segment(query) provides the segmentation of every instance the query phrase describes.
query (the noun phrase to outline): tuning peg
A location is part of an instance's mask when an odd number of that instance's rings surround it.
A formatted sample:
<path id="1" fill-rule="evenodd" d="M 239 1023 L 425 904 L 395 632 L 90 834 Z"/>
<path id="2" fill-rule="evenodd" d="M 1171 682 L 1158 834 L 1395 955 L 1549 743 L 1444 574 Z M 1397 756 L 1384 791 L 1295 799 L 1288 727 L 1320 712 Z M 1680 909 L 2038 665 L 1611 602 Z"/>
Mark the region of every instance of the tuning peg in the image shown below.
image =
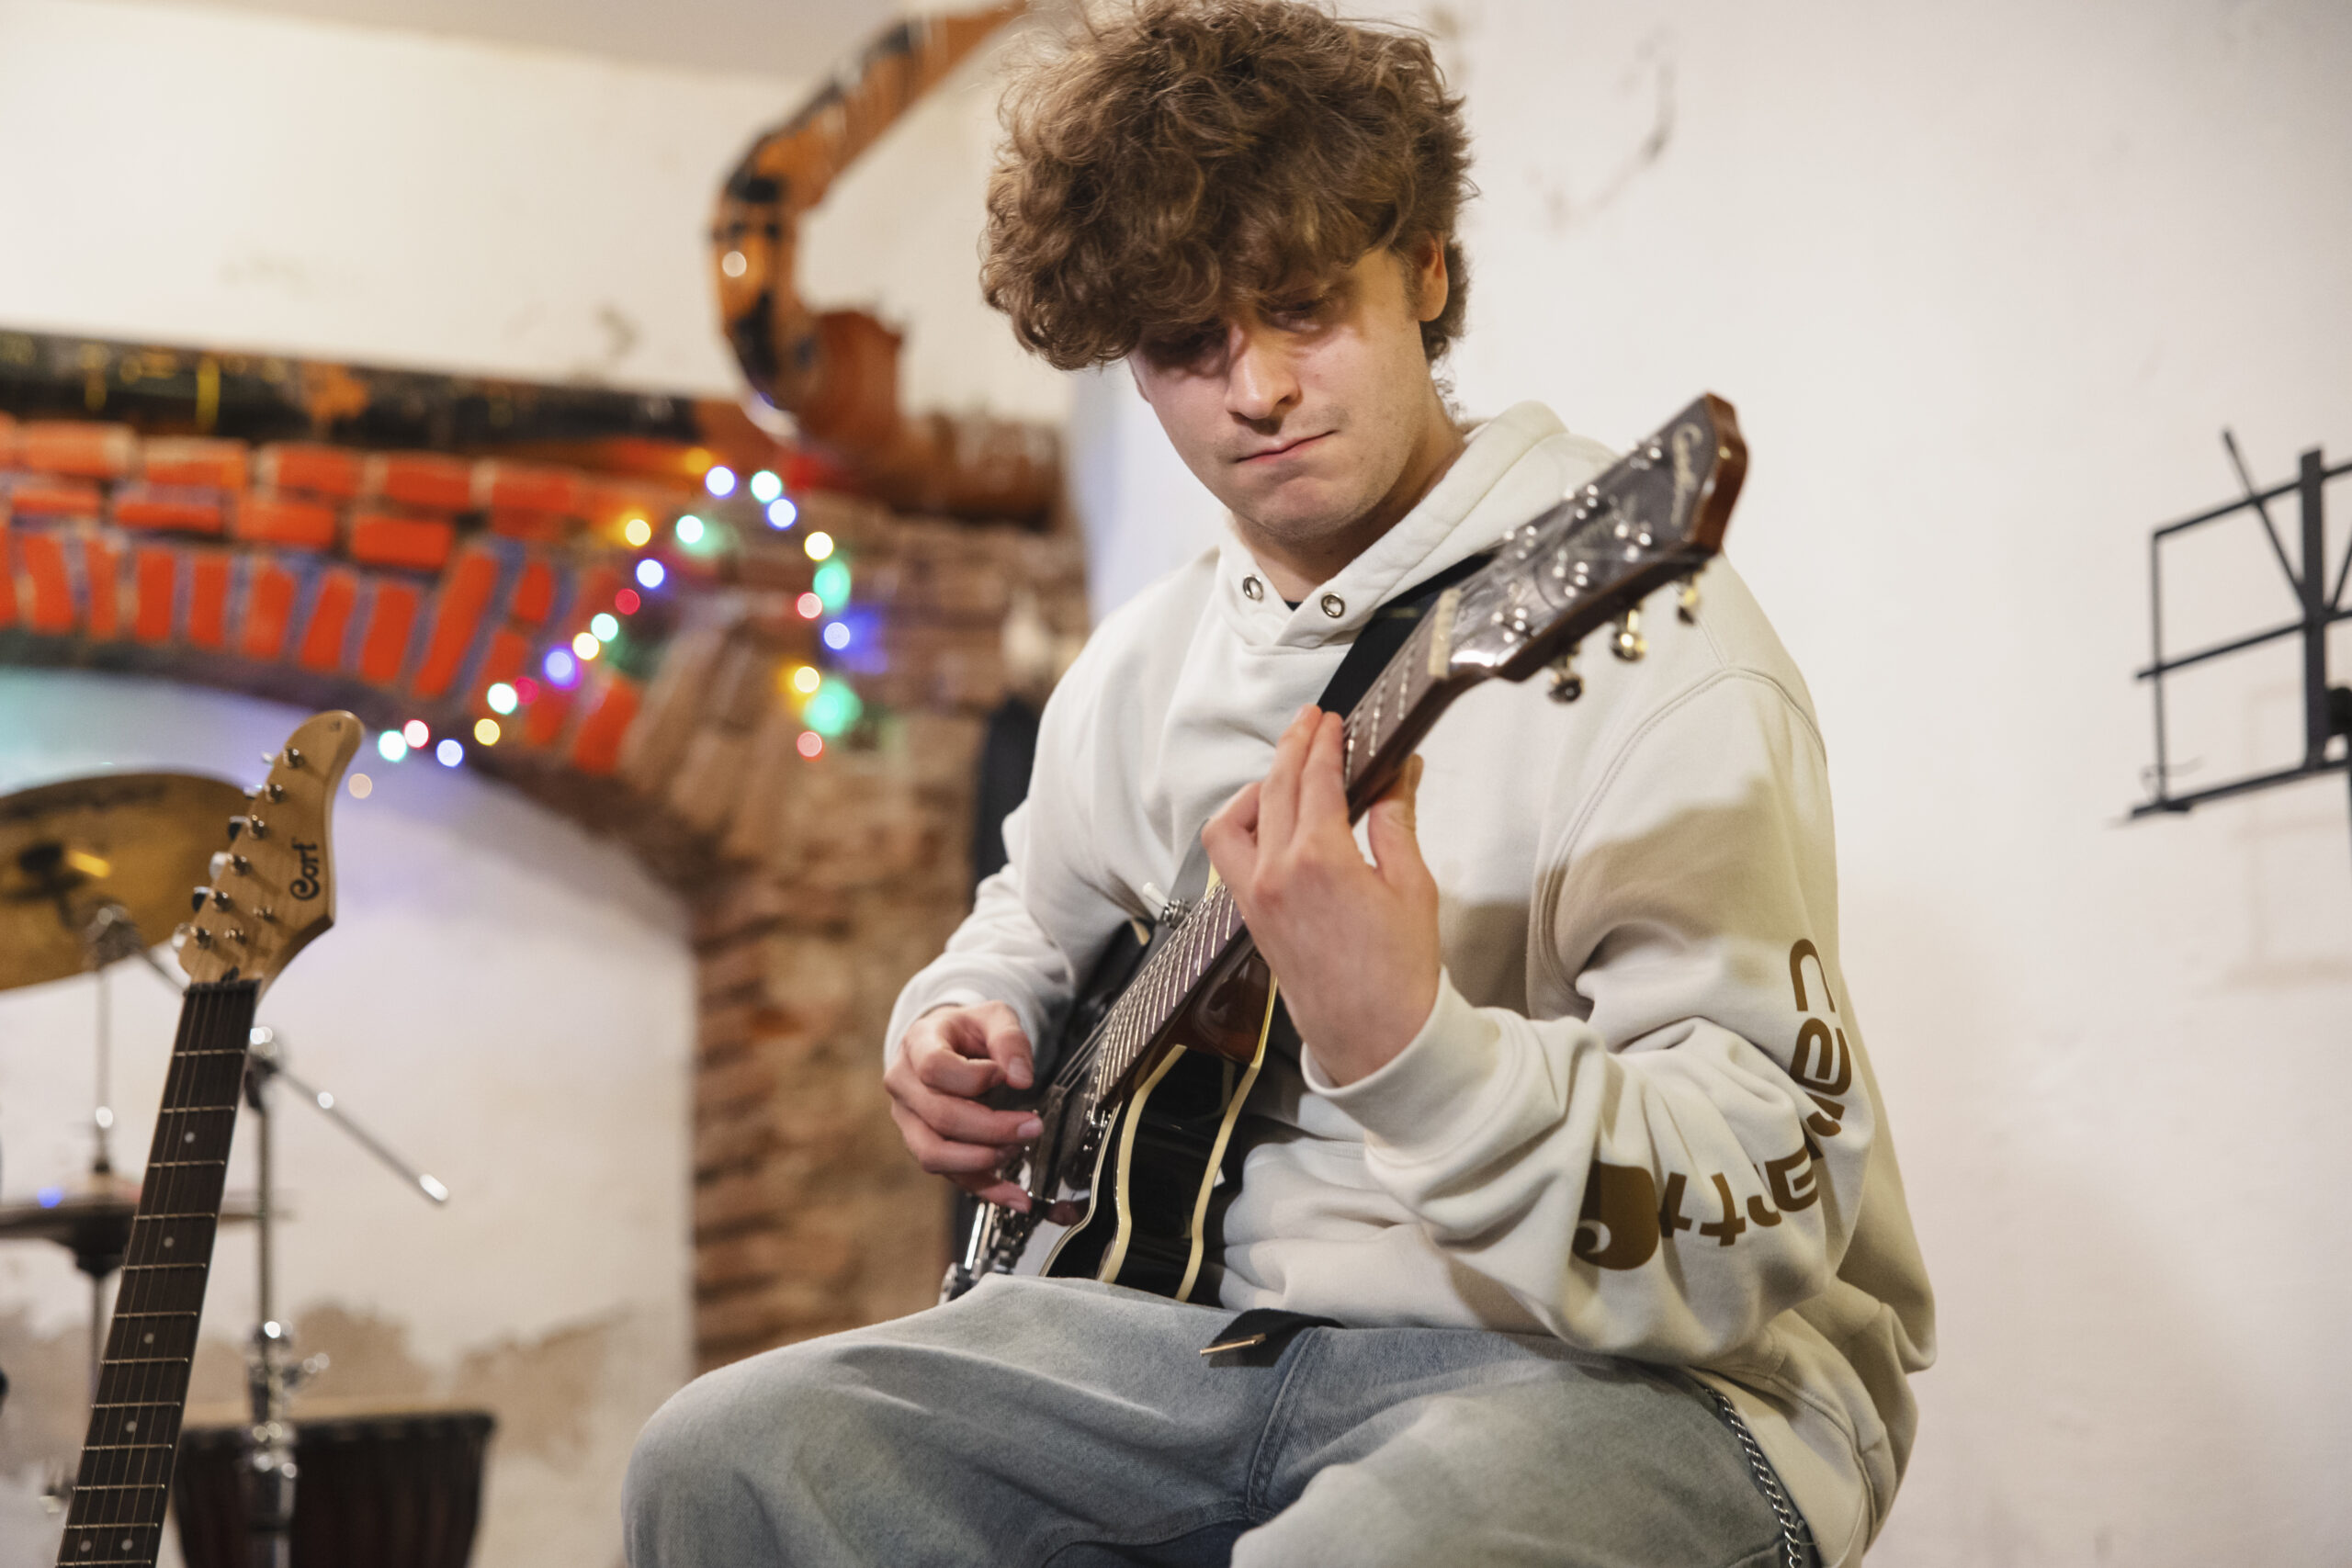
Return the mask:
<path id="1" fill-rule="evenodd" d="M 233 843 L 241 832 L 248 832 L 256 840 L 266 837 L 267 829 L 265 819 L 257 816 L 231 817 L 229 825 L 230 838 Z"/>
<path id="2" fill-rule="evenodd" d="M 272 802 L 282 801 L 285 794 L 283 786 L 275 783 L 266 783 L 250 787 L 244 794 L 249 800 L 258 801 L 266 798 Z"/>
<path id="3" fill-rule="evenodd" d="M 199 949 L 209 949 L 213 942 L 212 934 L 208 929 L 200 927 L 192 927 L 188 929 L 188 937 Z"/>
<path id="4" fill-rule="evenodd" d="M 1552 678 L 1548 694 L 1551 700 L 1566 705 L 1577 701 L 1584 694 L 1584 680 L 1575 667 L 1575 655 L 1572 651 L 1562 656 L 1549 666 Z"/>
<path id="5" fill-rule="evenodd" d="M 303 765 L 303 755 L 298 749 L 289 745 L 283 750 L 282 757 L 284 766 L 289 771 L 300 771 Z"/>
<path id="6" fill-rule="evenodd" d="M 233 908 L 233 901 L 229 894 L 224 890 L 215 888 L 210 891 L 210 899 L 214 908 L 223 910 Z"/>
<path id="7" fill-rule="evenodd" d="M 201 912 L 211 891 L 209 887 L 199 886 L 194 888 L 191 897 L 191 909 L 195 912 Z"/>
<path id="8" fill-rule="evenodd" d="M 1620 660 L 1630 662 L 1640 660 L 1646 654 L 1646 644 L 1639 630 L 1639 611 L 1628 610 L 1618 622 L 1611 644 L 1612 653 Z"/>
<path id="9" fill-rule="evenodd" d="M 1695 579 L 1687 579 L 1681 583 L 1677 602 L 1678 618 L 1684 624 L 1694 624 L 1701 598 Z"/>

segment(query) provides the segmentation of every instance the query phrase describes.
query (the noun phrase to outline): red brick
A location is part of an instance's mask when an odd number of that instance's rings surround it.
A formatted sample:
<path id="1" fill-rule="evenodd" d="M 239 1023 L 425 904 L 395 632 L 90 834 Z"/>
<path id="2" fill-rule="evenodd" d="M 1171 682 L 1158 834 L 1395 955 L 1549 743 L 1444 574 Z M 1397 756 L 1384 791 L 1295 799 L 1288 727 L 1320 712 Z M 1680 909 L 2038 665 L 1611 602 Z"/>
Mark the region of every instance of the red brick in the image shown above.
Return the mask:
<path id="1" fill-rule="evenodd" d="M 639 707 L 642 694 L 636 682 L 616 674 L 607 677 L 581 723 L 571 749 L 573 765 L 582 773 L 593 775 L 610 774 L 616 768 L 622 741 Z"/>
<path id="2" fill-rule="evenodd" d="M 309 619 L 300 635 L 297 660 L 304 667 L 322 673 L 339 670 L 351 616 L 358 595 L 357 575 L 345 569 L 332 569 L 323 573 L 311 605 Z"/>
<path id="3" fill-rule="evenodd" d="M 586 476 L 572 468 L 492 460 L 475 466 L 473 505 L 495 512 L 507 511 L 572 517 L 583 515 L 590 493 Z"/>
<path id="4" fill-rule="evenodd" d="M 365 461 L 361 484 L 361 496 L 445 513 L 469 511 L 474 505 L 474 464 L 469 460 L 429 452 L 375 453 Z"/>
<path id="5" fill-rule="evenodd" d="M 400 674 L 422 603 L 422 592 L 409 583 L 383 579 L 375 584 L 369 615 L 357 654 L 356 671 L 361 678 L 378 685 L 390 685 Z"/>
<path id="6" fill-rule="evenodd" d="M 135 599 L 132 634 L 140 640 L 154 645 L 168 641 L 173 634 L 178 558 L 175 550 L 162 545 L 140 545 L 133 551 L 133 570 Z"/>
<path id="7" fill-rule="evenodd" d="M 356 511 L 352 514 L 346 549 L 353 559 L 371 564 L 436 570 L 447 561 L 455 542 L 455 526 L 447 520 L 384 512 Z"/>
<path id="8" fill-rule="evenodd" d="M 312 549 L 330 549 L 336 541 L 339 519 L 337 508 L 329 502 L 289 492 L 254 491 L 239 498 L 232 513 L 231 533 L 241 540 Z"/>
<path id="9" fill-rule="evenodd" d="M 249 659 L 270 660 L 280 658 L 299 582 L 294 573 L 284 567 L 265 558 L 257 562 L 249 576 L 242 625 L 241 652 Z"/>
<path id="10" fill-rule="evenodd" d="M 0 476 L 0 497 L 4 497 L 8 513 L 17 517 L 74 517 L 96 519 L 101 515 L 104 503 L 99 486 L 86 479 L 23 471 Z"/>
<path id="11" fill-rule="evenodd" d="M 109 536 L 95 532 L 85 536 L 83 542 L 84 580 L 87 595 L 87 631 L 94 640 L 112 640 L 121 636 L 120 591 L 122 551 Z"/>
<path id="12" fill-rule="evenodd" d="M 249 448 L 242 440 L 162 437 L 148 439 L 143 446 L 141 467 L 143 477 L 152 484 L 198 486 L 227 491 L 244 490 L 249 477 Z"/>
<path id="13" fill-rule="evenodd" d="M 184 486 L 161 486 L 138 481 L 118 485 L 112 495 L 109 508 L 114 523 L 124 527 L 176 531 L 217 536 L 222 532 L 228 500 L 220 491 Z"/>
<path id="14" fill-rule="evenodd" d="M 556 588 L 554 570 L 543 559 L 534 555 L 526 561 L 510 600 L 509 617 L 528 626 L 535 626 L 543 621 L 552 607 Z"/>
<path id="15" fill-rule="evenodd" d="M 193 646 L 217 649 L 227 646 L 227 608 L 233 562 L 232 556 L 220 549 L 192 549 L 189 561 L 191 584 L 186 639 Z"/>
<path id="16" fill-rule="evenodd" d="M 411 685 L 419 697 L 433 698 L 444 695 L 454 682 L 468 652 L 471 649 L 499 577 L 499 560 L 491 551 L 475 546 L 460 552 L 446 577 L 438 596 L 427 645 Z"/>
<path id="17" fill-rule="evenodd" d="M 17 531 L 17 556 L 29 593 L 24 615 L 28 629 L 38 634 L 56 636 L 68 635 L 75 629 L 76 616 L 66 554 L 61 538 L 51 531 Z"/>
<path id="18" fill-rule="evenodd" d="M 17 428 L 17 462 L 24 468 L 51 473 L 105 479 L 117 479 L 129 472 L 137 454 L 137 439 L 129 425 L 79 421 L 31 421 Z"/>
<path id="19" fill-rule="evenodd" d="M 571 537 L 577 526 L 575 519 L 564 513 L 500 510 L 489 513 L 489 530 L 502 536 L 530 544 L 560 544 Z"/>
<path id="20" fill-rule="evenodd" d="M 264 446 L 254 456 L 253 469 L 255 485 L 267 489 L 299 492 L 332 500 L 354 500 L 360 494 L 364 454 L 335 446 L 301 442 Z"/>

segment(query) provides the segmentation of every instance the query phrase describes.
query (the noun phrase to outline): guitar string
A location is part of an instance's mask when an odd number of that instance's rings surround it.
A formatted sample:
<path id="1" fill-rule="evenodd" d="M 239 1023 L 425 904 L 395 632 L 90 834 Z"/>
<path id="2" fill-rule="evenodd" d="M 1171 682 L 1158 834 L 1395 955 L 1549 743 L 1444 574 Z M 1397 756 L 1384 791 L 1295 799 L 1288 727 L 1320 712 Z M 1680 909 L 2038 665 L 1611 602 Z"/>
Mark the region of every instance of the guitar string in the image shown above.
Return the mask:
<path id="1" fill-rule="evenodd" d="M 193 1332 L 185 1354 L 168 1329 L 163 1355 L 129 1358 L 130 1324 L 175 1316 L 169 1303 L 208 1280 L 210 1247 L 199 1245 L 207 1229 L 217 1231 L 217 1196 L 209 1214 L 198 1199 L 218 1159 L 179 1160 L 170 1136 L 190 1120 L 225 1114 L 234 1116 L 238 1077 L 208 1094 L 205 1076 L 215 1068 L 210 1059 L 234 1048 L 215 1043 L 225 1018 L 233 1021 L 241 999 L 238 992 L 202 990 L 190 999 L 180 1042 L 167 1073 L 166 1092 L 150 1156 L 152 1211 L 143 1220 L 136 1214 L 127 1253 L 127 1270 L 102 1351 L 97 1402 L 85 1443 L 97 1444 L 85 1469 L 82 1527 L 85 1530 L 161 1528 L 169 1483 L 168 1457 L 176 1447 L 177 1419 L 157 1423 L 153 1414 L 165 1404 L 184 1408 L 185 1377 L 193 1354 Z M 189 1243 L 188 1257 L 204 1254 L 197 1263 L 164 1263 L 162 1254 L 182 1241 Z"/>
<path id="2" fill-rule="evenodd" d="M 133 1450 L 97 1445 L 82 1466 L 85 1495 L 77 1497 L 85 1529 L 114 1528 L 123 1523 L 120 1506 L 130 1501 L 118 1489 L 133 1481 Z M 110 1419 L 115 1428 L 110 1435 L 119 1441 L 122 1434 L 124 1395 L 150 1393 L 103 1349 L 85 1444 L 99 1445 Z M 210 993 L 199 992 L 184 1011 L 172 1060 L 168 1064 L 164 1105 L 168 1110 L 187 1094 L 189 1041 L 209 1027 L 213 1000 Z M 148 1295 L 143 1275 L 127 1273 L 118 1290 L 113 1314 L 139 1310 Z M 142 1235 L 135 1213 L 131 1234 L 126 1243 L 126 1263 L 138 1261 Z M 149 1173 L 161 1201 L 170 1172 L 155 1172 L 152 1148 Z"/>
<path id="3" fill-rule="evenodd" d="M 101 1447 L 87 1468 L 95 1490 L 85 1515 L 89 1526 L 112 1528 L 128 1521 L 122 1517 L 138 1500 L 119 1489 L 141 1480 L 137 1458 L 145 1450 L 119 1446 Z M 155 1391 L 138 1371 L 131 1371 L 109 1355 L 103 1358 L 87 1441 L 109 1436 L 119 1446 L 130 1406 L 144 1407 Z M 216 1002 L 211 993 L 200 991 L 192 1002 L 167 1073 L 165 1110 L 190 1097 L 191 1041 L 209 1035 Z M 144 1274 L 127 1274 L 115 1301 L 115 1316 L 152 1307 Z M 149 1164 L 156 1199 L 165 1212 L 179 1212 L 171 1168 L 158 1170 L 152 1148 Z M 152 1226 L 141 1226 L 135 1216 L 126 1252 L 128 1265 L 142 1262 Z M 158 1134 L 167 1137 L 167 1119 L 159 1117 Z M 151 1427 L 146 1440 L 155 1439 Z M 104 1430 L 110 1420 L 113 1432 Z"/>

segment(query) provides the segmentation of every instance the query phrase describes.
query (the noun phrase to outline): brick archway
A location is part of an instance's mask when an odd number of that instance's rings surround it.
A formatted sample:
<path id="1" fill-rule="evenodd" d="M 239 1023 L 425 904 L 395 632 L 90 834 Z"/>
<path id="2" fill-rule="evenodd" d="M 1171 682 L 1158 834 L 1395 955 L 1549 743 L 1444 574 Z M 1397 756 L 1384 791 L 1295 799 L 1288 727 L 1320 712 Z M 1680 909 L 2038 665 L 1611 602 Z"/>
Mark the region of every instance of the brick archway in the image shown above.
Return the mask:
<path id="1" fill-rule="evenodd" d="M 694 1157 L 697 1359 L 704 1365 L 926 1304 L 943 1257 L 944 1197 L 903 1156 L 876 1083 L 875 1047 L 898 987 L 951 931 L 966 902 L 972 773 L 985 716 L 1007 693 L 1003 623 L 1016 605 L 1069 642 L 1085 630 L 1081 552 L 1069 534 L 917 518 L 823 491 L 800 494 L 793 527 L 775 529 L 747 499 L 716 500 L 686 483 L 433 453 L 140 436 L 125 425 L 0 418 L 0 664 L 130 671 L 309 705 L 347 705 L 379 730 L 418 721 L 465 748 L 463 760 L 631 848 L 690 904 L 699 981 Z M 804 668 L 856 694 L 865 716 L 808 755 Z M 812 618 L 817 569 L 805 542 L 822 531 L 854 583 Z M 574 638 L 594 652 L 560 678 Z M 500 726 L 494 744 L 471 739 L 482 719 Z M 828 647 L 820 629 L 837 624 L 849 646 Z M 658 589 L 639 581 L 645 561 L 659 563 Z"/>

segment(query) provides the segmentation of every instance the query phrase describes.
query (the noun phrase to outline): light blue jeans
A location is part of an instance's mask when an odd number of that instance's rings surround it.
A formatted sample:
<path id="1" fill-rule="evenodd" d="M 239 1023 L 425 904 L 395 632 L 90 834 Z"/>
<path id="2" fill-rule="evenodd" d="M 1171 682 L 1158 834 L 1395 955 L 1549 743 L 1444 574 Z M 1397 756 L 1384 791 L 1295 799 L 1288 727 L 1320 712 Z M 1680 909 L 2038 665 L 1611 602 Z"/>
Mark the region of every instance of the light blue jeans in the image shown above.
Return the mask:
<path id="1" fill-rule="evenodd" d="M 948 1306 L 747 1359 L 700 1378 L 658 1411 L 639 1440 L 625 1491 L 631 1568 L 924 1568 L 1111 1564 L 1380 1565 L 1578 1564 L 1578 1568 L 1770 1568 L 1781 1533 L 1736 1440 L 1693 1382 L 1672 1372 L 1580 1352 L 1549 1337 L 1431 1328 L 1304 1329 L 1270 1366 L 1212 1365 L 1199 1354 L 1232 1314 L 1095 1283 L 995 1277 Z"/>

